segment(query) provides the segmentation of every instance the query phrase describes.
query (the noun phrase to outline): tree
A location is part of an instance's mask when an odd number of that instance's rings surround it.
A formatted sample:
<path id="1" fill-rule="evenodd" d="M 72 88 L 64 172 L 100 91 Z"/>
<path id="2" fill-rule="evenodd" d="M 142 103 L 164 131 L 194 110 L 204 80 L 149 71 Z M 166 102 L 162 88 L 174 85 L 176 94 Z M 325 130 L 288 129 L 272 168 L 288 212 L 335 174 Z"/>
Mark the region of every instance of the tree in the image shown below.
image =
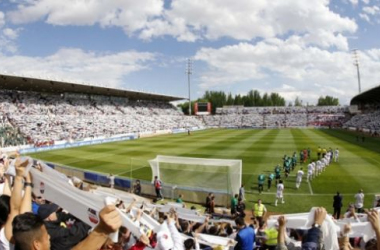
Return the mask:
<path id="1" fill-rule="evenodd" d="M 262 99 L 260 94 L 259 91 L 255 90 L 254 89 L 253 96 L 253 106 L 262 106 Z"/>
<path id="2" fill-rule="evenodd" d="M 271 93 L 270 96 L 271 102 L 273 106 L 285 106 L 285 99 L 282 97 L 277 93 Z"/>
<path id="3" fill-rule="evenodd" d="M 187 115 L 189 114 L 189 102 L 184 102 L 186 103 L 178 104 L 177 107 L 180 107 L 183 113 Z M 196 102 L 198 101 L 194 101 L 190 102 L 192 103 L 192 109 L 191 111 L 193 116 L 195 114 L 194 110 L 194 106 L 195 102 Z"/>
<path id="4" fill-rule="evenodd" d="M 317 106 L 337 106 L 339 105 L 339 101 L 338 98 L 335 98 L 331 96 L 324 96 L 326 97 L 321 96 L 318 100 L 318 102 Z"/>
<path id="5" fill-rule="evenodd" d="M 229 105 L 233 105 L 234 103 L 234 98 L 233 98 L 231 93 L 229 93 L 227 99 L 226 104 Z"/>
<path id="6" fill-rule="evenodd" d="M 249 107 L 255 106 L 254 105 L 254 91 L 252 90 L 250 90 L 247 95 L 246 97 L 245 95 L 244 102 L 244 106 Z"/>
<path id="7" fill-rule="evenodd" d="M 302 106 L 302 100 L 300 100 L 298 96 L 297 96 L 294 102 L 294 106 Z"/>
<path id="8" fill-rule="evenodd" d="M 268 94 L 266 93 L 265 93 L 262 98 L 263 106 L 272 106 L 272 102 Z"/>
<path id="9" fill-rule="evenodd" d="M 235 96 L 234 105 L 243 105 L 243 103 L 244 105 L 243 100 L 240 94 L 239 94 Z"/>
<path id="10" fill-rule="evenodd" d="M 212 107 L 212 114 L 215 114 L 216 108 L 221 107 L 225 105 L 239 105 L 239 106 L 243 105 L 246 107 L 269 106 L 286 106 L 285 99 L 277 93 L 269 93 L 271 94 L 265 93 L 262 97 L 259 91 L 255 90 L 250 90 L 247 95 L 243 95 L 239 94 L 234 96 L 229 92 L 227 96 L 223 91 L 206 91 L 202 98 L 206 102 L 210 102 Z M 183 107 L 184 113 L 188 112 Z"/>

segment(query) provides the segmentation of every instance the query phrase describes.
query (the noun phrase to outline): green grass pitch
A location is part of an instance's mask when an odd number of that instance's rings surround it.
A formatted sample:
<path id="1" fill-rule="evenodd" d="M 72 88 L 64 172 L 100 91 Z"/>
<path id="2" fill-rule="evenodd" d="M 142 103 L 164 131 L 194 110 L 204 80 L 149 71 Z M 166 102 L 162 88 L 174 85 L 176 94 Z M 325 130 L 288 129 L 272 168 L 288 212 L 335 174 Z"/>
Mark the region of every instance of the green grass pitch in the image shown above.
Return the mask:
<path id="1" fill-rule="evenodd" d="M 305 212 L 314 206 L 323 206 L 332 213 L 332 198 L 336 191 L 340 191 L 343 195 L 344 210 L 350 202 L 354 202 L 354 194 L 362 188 L 365 194 L 365 207 L 371 207 L 374 199 L 374 194 L 380 194 L 380 139 L 368 138 L 363 142 L 358 142 L 355 133 L 339 130 L 297 129 L 245 130 L 221 129 L 211 129 L 195 132 L 190 136 L 183 134 L 167 135 L 136 140 L 44 152 L 31 155 L 32 157 L 52 162 L 89 170 L 148 180 L 151 178 L 151 171 L 147 160 L 155 158 L 157 154 L 177 156 L 206 158 L 243 159 L 243 173 L 242 182 L 246 184 L 247 208 L 251 208 L 252 204 L 260 197 L 269 211 L 286 213 L 297 212 Z M 282 162 L 284 154 L 290 155 L 294 152 L 309 147 L 312 151 L 312 158 L 315 159 L 318 146 L 329 148 L 340 148 L 340 158 L 339 163 L 332 163 L 322 175 L 312 181 L 310 187 L 306 182 L 306 165 L 304 165 L 304 177 L 299 191 L 295 187 L 295 175 L 300 165 L 292 172 L 288 179 L 284 179 L 285 189 L 284 193 L 285 203 L 274 208 L 275 189 L 272 185 L 271 191 L 264 191 L 260 196 L 257 191 L 257 176 L 261 173 L 267 174 L 273 171 L 275 165 Z"/>

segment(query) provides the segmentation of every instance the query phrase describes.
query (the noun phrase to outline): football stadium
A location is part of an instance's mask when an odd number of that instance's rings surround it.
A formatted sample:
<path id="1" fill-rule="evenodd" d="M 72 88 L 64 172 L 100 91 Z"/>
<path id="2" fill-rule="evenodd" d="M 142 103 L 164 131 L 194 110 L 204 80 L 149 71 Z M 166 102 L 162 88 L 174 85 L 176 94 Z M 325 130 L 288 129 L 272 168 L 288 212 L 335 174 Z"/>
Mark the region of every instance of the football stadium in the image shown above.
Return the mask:
<path id="1" fill-rule="evenodd" d="M 0 2 L 0 250 L 296 250 L 380 250 L 380 50 L 377 45 L 380 8 L 373 0 L 326 1 L 213 1 L 159 0 L 123 1 L 67 1 L 36 0 Z"/>
<path id="2" fill-rule="evenodd" d="M 378 105 L 380 86 L 354 97 L 350 106 L 266 107 L 247 108 L 239 106 L 217 108 L 215 115 L 186 116 L 169 102 L 181 98 L 128 91 L 7 75 L 1 75 L 2 109 L 13 112 L 4 112 L 2 118 L 4 129 L 2 143 L 23 142 L 13 148 L 18 154 L 31 156 L 39 164 L 44 164 L 72 178 L 95 185 L 108 186 L 111 175 L 115 180 L 114 188 L 129 193 L 133 191 L 133 183 L 139 180 L 142 186 L 141 195 L 154 198 L 153 177 L 158 175 L 162 183 L 163 198 L 173 203 L 180 194 L 185 202 L 202 205 L 208 193 L 213 192 L 217 198 L 215 203 L 225 212 L 230 206 L 230 198 L 239 193 L 243 184 L 245 191 L 245 208 L 249 211 L 260 198 L 270 213 L 300 213 L 309 211 L 314 206 L 326 207 L 329 213 L 333 214 L 332 201 L 337 191 L 342 195 L 346 206 L 353 204 L 358 190 L 365 190 L 366 199 L 363 207 L 373 207 L 379 198 L 378 178 L 380 158 L 379 137 L 379 111 L 372 109 Z M 277 206 L 275 179 L 269 188 L 268 179 L 273 178 L 276 166 L 280 168 L 279 177 L 284 184 L 283 203 Z M 328 163 L 309 172 L 310 166 L 321 159 L 328 151 Z M 300 183 L 296 184 L 299 171 L 306 173 Z M 40 193 L 46 187 L 40 185 Z M 259 191 L 259 183 L 264 186 Z"/>

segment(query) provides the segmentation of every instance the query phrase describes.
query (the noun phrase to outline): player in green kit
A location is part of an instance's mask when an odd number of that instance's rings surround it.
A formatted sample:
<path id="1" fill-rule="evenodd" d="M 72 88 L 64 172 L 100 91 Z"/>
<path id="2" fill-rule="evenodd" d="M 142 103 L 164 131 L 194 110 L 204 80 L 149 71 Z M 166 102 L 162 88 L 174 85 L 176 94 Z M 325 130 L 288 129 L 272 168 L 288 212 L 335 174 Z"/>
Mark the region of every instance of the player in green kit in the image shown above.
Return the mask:
<path id="1" fill-rule="evenodd" d="M 281 169 L 279 163 L 275 168 L 274 173 L 275 171 L 276 185 L 277 187 L 278 182 L 281 178 Z"/>
<path id="2" fill-rule="evenodd" d="M 288 178 L 290 172 L 291 164 L 291 160 L 290 158 L 286 160 L 285 163 L 285 177 Z"/>
<path id="3" fill-rule="evenodd" d="M 292 158 L 292 170 L 294 170 L 297 164 L 297 154 L 295 151 Z"/>
<path id="4" fill-rule="evenodd" d="M 303 151 L 302 149 L 300 152 L 300 163 L 302 164 L 304 160 L 304 156 Z"/>
<path id="5" fill-rule="evenodd" d="M 276 176 L 272 173 L 270 173 L 268 177 L 267 183 L 268 185 L 268 192 L 270 190 L 272 182 L 275 177 Z"/>
<path id="6" fill-rule="evenodd" d="M 258 190 L 261 195 L 262 190 L 263 192 L 263 187 L 265 179 L 265 175 L 264 174 L 260 174 L 258 177 Z"/>
<path id="7" fill-rule="evenodd" d="M 288 158 L 287 155 L 284 155 L 283 160 L 283 167 L 284 171 L 287 163 Z"/>

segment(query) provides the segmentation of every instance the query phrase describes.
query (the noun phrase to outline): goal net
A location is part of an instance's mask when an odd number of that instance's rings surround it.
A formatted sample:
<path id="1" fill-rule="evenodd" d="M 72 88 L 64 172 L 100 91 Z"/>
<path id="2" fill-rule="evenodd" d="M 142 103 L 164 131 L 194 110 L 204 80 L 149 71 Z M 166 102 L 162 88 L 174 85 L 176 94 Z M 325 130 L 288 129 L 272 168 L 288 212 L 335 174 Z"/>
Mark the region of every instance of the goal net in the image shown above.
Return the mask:
<path id="1" fill-rule="evenodd" d="M 241 185 L 242 167 L 242 160 L 216 159 L 196 158 L 184 157 L 180 157 L 157 155 L 156 159 L 149 160 L 152 171 L 152 182 L 155 175 L 165 184 L 169 184 L 181 187 L 186 187 L 192 190 L 205 191 L 214 191 L 232 194 L 238 194 Z"/>

